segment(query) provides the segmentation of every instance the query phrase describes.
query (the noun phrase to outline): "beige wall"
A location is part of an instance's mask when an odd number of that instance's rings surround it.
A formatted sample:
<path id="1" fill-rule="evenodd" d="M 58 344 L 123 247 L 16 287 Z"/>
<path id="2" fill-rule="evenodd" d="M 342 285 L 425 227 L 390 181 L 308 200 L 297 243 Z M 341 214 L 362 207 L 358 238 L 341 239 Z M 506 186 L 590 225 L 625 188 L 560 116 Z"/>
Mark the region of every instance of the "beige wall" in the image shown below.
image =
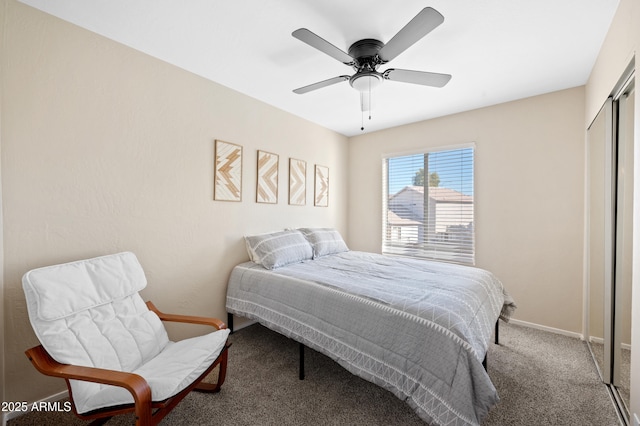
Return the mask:
<path id="1" fill-rule="evenodd" d="M 591 123 L 627 67 L 634 57 L 640 31 L 638 21 L 640 11 L 638 2 L 634 0 L 621 0 L 607 35 L 586 85 L 585 96 L 585 121 L 587 127 Z"/>
<path id="2" fill-rule="evenodd" d="M 582 296 L 584 157 L 584 88 L 575 88 L 558 92 L 381 131 L 352 138 L 349 145 L 350 163 L 349 240 L 353 249 L 377 252 L 381 251 L 381 198 L 382 173 L 381 161 L 383 154 L 408 152 L 426 148 L 475 142 L 476 265 L 494 272 L 503 282 L 518 304 L 515 319 L 578 333 L 582 332 Z"/>
<path id="3" fill-rule="evenodd" d="M 3 203 L 2 194 L 2 169 L 0 163 L 0 401 L 6 401 L 5 396 L 5 334 L 4 332 L 5 326 L 4 293 L 4 236 L 4 228 L 2 220 Z M 0 34 L 4 34 L 5 14 L 6 4 L 6 0 L 0 0 Z M 4 36 L 0 42 L 0 76 L 2 76 L 4 68 Z M 2 104 L 0 101 L 0 152 L 2 151 Z M 0 77 L 0 98 L 3 99 L 3 95 L 4 85 Z"/>
<path id="4" fill-rule="evenodd" d="M 38 343 L 29 325 L 20 278 L 30 268 L 125 250 L 135 251 L 146 271 L 149 285 L 142 294 L 164 311 L 218 316 L 226 321 L 225 304 L 226 281 L 233 265 L 247 259 L 242 235 L 300 226 L 334 226 L 346 233 L 347 165 L 347 138 L 245 96 L 11 0 L 4 0 L 7 6 L 4 30 L 2 117 L 2 182 L 4 213 L 6 356 L 6 401 L 33 401 L 63 389 L 63 381 L 44 378 L 31 367 L 22 351 Z M 240 203 L 212 201 L 214 138 L 236 143 L 244 146 L 243 199 Z M 279 154 L 280 191 L 278 205 L 255 203 L 256 151 L 260 149 Z M 287 205 L 289 156 L 307 161 L 307 206 Z M 317 163 L 330 168 L 330 199 L 328 208 L 313 207 L 313 165 Z"/>
<path id="5" fill-rule="evenodd" d="M 640 45 L 640 3 L 636 0 L 621 0 L 607 37 L 604 42 L 585 89 L 586 102 L 585 115 L 585 128 L 592 121 L 628 65 L 634 57 Z M 640 327 L 636 326 L 640 323 L 640 169 L 640 112 L 640 92 L 637 88 L 638 82 L 638 77 L 636 72 L 634 148 L 634 217 L 632 289 L 632 328 L 631 343 L 632 347 L 631 370 L 631 413 L 640 416 Z M 636 69 L 640 58 L 635 58 Z"/>

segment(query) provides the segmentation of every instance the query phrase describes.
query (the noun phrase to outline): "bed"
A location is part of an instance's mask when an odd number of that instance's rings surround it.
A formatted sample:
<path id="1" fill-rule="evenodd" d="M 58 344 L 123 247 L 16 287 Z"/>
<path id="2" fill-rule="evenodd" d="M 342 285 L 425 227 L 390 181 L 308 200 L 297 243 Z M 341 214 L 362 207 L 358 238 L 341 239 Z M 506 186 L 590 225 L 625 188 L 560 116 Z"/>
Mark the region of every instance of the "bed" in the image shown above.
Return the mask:
<path id="1" fill-rule="evenodd" d="M 515 305 L 499 280 L 490 272 L 477 268 L 348 250 L 337 230 L 322 228 L 302 228 L 244 238 L 251 261 L 236 266 L 229 277 L 226 304 L 228 313 L 252 319 L 333 359 L 349 371 L 388 390 L 409 404 L 424 421 L 437 425 L 478 425 L 499 398 L 483 364 L 497 319 L 509 320 Z"/>

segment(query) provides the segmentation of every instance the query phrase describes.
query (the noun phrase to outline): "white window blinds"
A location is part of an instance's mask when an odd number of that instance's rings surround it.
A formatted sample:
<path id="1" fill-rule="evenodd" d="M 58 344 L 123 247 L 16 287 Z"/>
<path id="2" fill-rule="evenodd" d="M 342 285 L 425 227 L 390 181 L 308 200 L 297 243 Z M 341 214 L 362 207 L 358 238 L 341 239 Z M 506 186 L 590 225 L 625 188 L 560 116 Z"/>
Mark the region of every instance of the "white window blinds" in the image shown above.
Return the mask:
<path id="1" fill-rule="evenodd" d="M 458 149 L 445 150 L 385 158 L 383 164 L 383 253 L 425 258 L 473 265 L 475 261 L 474 252 L 474 147 L 467 147 Z"/>

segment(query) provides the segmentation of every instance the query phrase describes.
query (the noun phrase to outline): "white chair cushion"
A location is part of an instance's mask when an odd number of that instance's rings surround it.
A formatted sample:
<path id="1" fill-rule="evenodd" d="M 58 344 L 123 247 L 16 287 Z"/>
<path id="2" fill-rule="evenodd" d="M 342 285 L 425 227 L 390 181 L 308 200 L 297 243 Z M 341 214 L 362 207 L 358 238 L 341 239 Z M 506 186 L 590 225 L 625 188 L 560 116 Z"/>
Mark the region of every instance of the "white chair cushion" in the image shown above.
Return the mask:
<path id="1" fill-rule="evenodd" d="M 133 253 L 121 253 L 113 255 L 36 269 L 26 273 L 22 279 L 31 324 L 42 345 L 56 361 L 66 364 L 97 367 L 131 372 L 158 354 L 169 341 L 165 328 L 157 315 L 148 309 L 138 292 L 147 285 L 142 267 Z"/>
<path id="2" fill-rule="evenodd" d="M 222 350 L 229 334 L 230 330 L 225 329 L 201 336 L 176 342 L 171 342 L 154 358 L 132 372 L 141 376 L 145 379 L 151 388 L 153 401 L 162 401 L 178 393 L 187 387 L 213 363 Z M 71 381 L 76 408 L 79 413 L 84 413 L 101 408 L 116 405 L 134 403 L 133 396 L 123 388 L 86 382 Z"/>
<path id="3" fill-rule="evenodd" d="M 134 254 L 129 252 L 111 255 L 35 269 L 26 273 L 23 278 L 23 285 L 27 298 L 32 298 L 34 303 L 35 311 L 30 313 L 45 321 L 63 318 L 75 313 L 119 299 L 136 293 L 145 288 L 147 283 L 143 270 Z"/>
<path id="4" fill-rule="evenodd" d="M 23 285 L 31 324 L 42 345 L 51 356 L 60 363 L 138 373 L 144 377 L 149 377 L 154 400 L 163 400 L 183 389 L 216 359 L 230 331 L 225 330 L 177 343 L 170 342 L 162 322 L 154 312 L 150 311 L 138 293 L 147 283 L 143 270 L 134 254 L 128 252 L 32 270 L 23 275 Z M 119 404 L 133 402 L 131 395 L 126 390 L 111 386 L 77 381 L 70 381 L 77 411 L 81 413 L 112 405 L 112 400 Z M 171 359 L 173 353 L 177 359 Z"/>

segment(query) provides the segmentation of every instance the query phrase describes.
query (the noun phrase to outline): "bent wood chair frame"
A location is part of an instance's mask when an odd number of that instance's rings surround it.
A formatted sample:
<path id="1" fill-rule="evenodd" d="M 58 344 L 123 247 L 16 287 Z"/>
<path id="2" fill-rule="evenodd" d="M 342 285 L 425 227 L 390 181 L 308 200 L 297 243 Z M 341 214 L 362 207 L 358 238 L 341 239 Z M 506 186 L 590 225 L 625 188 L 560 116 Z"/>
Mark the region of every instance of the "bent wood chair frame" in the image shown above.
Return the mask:
<path id="1" fill-rule="evenodd" d="M 232 344 L 227 342 L 216 360 L 189 386 L 177 394 L 163 401 L 156 402 L 152 401 L 152 394 L 148 383 L 139 375 L 126 372 L 89 367 L 78 366 L 58 363 L 46 351 L 42 345 L 28 349 L 25 353 L 36 369 L 43 374 L 55 377 L 64 378 L 67 384 L 74 414 L 84 420 L 94 420 L 91 425 L 101 425 L 116 415 L 134 412 L 137 426 L 157 425 L 191 390 L 214 393 L 219 392 L 221 387 L 225 380 L 228 354 L 228 349 Z M 79 414 L 76 410 L 70 385 L 68 380 L 81 380 L 123 387 L 132 394 L 135 403 L 100 409 L 87 413 Z M 146 302 L 149 309 L 157 314 L 162 321 L 209 325 L 219 330 L 227 328 L 225 323 L 217 319 L 204 317 L 168 314 L 160 312 L 151 302 Z M 216 384 L 201 382 L 216 366 L 220 366 Z"/>

